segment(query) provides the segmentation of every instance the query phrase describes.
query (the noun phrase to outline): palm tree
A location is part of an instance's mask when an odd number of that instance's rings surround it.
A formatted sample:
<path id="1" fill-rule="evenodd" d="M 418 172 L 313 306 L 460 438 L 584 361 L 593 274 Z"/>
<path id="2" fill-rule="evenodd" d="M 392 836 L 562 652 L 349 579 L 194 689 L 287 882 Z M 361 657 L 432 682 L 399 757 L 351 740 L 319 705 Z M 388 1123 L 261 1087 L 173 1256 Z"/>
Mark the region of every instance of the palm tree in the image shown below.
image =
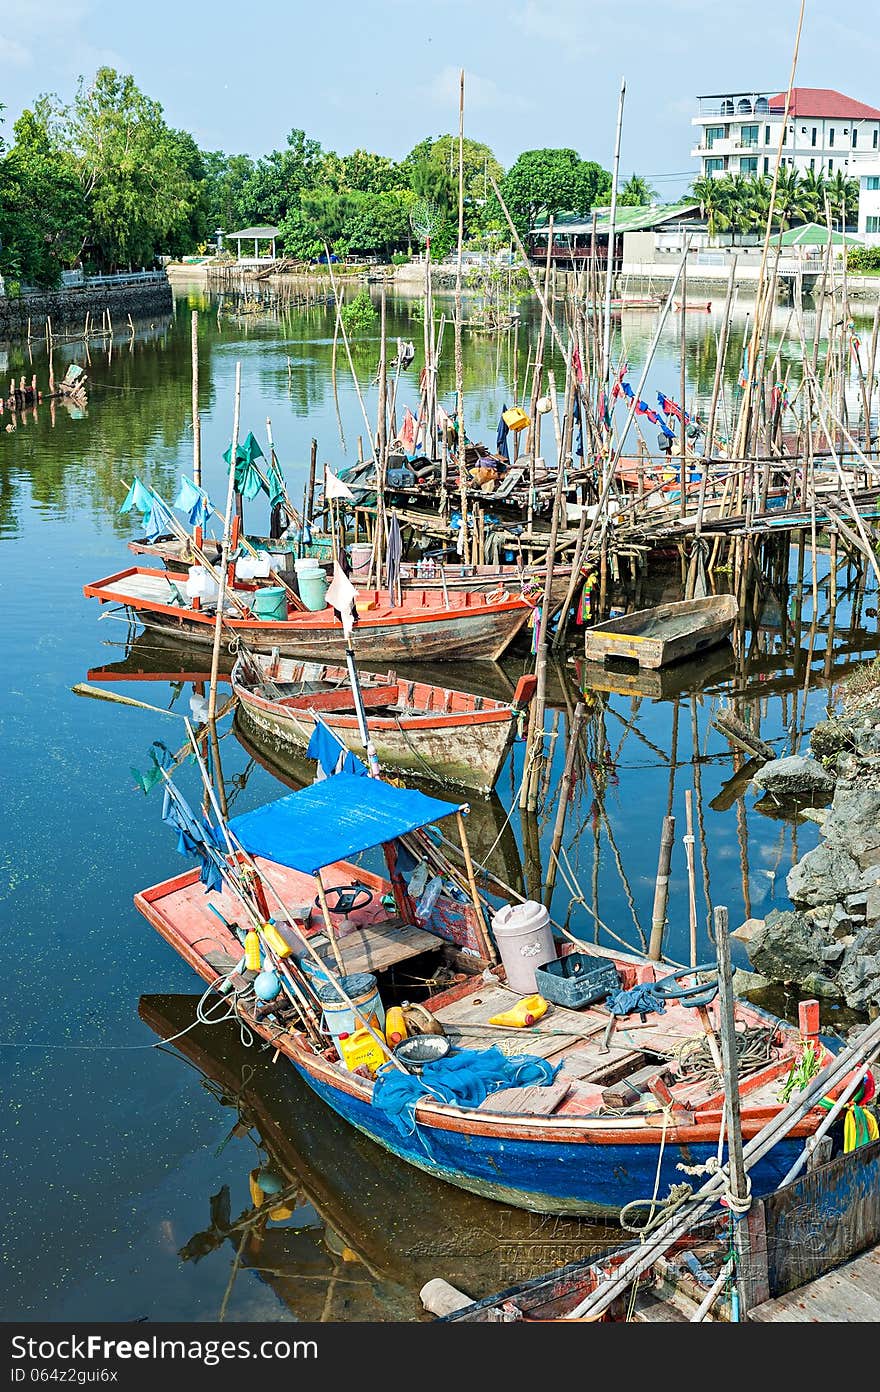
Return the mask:
<path id="1" fill-rule="evenodd" d="M 787 231 L 794 221 L 804 221 L 804 206 L 801 175 L 791 165 L 779 169 L 774 205 L 774 220 L 777 220 L 782 231 Z"/>
<path id="2" fill-rule="evenodd" d="M 800 195 L 802 210 L 807 220 L 818 222 L 824 220 L 825 201 L 827 190 L 824 170 L 817 171 L 812 169 L 805 172 L 802 177 Z"/>
<path id="3" fill-rule="evenodd" d="M 622 206 L 648 206 L 657 199 L 658 195 L 656 190 L 650 187 L 644 178 L 633 173 L 620 192 L 619 201 Z"/>
<path id="4" fill-rule="evenodd" d="M 842 169 L 837 169 L 827 180 L 826 193 L 832 216 L 835 220 L 840 221 L 843 227 L 858 222 L 858 207 L 859 185 L 857 180 L 847 176 Z"/>
<path id="5" fill-rule="evenodd" d="M 719 179 L 709 175 L 698 178 L 692 186 L 693 196 L 699 200 L 701 214 L 707 221 L 707 230 L 711 238 L 729 229 L 731 225 L 730 212 L 730 190 L 731 180 L 727 177 Z"/>

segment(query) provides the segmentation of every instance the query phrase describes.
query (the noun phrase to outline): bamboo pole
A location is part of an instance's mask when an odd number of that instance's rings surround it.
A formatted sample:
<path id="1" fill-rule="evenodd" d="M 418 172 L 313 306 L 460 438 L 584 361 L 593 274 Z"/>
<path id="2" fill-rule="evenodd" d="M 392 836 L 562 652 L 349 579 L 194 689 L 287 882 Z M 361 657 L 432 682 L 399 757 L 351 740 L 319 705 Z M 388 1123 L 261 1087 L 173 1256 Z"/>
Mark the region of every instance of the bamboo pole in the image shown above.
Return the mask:
<path id="1" fill-rule="evenodd" d="M 663 823 L 652 913 L 652 923 L 648 954 L 649 960 L 656 961 L 661 960 L 667 909 L 671 858 L 674 841 L 675 819 L 673 815 L 665 815 Z"/>
<path id="2" fill-rule="evenodd" d="M 497 962 L 498 958 L 493 945 L 487 934 L 482 903 L 477 887 L 471 854 L 462 813 L 460 809 L 456 811 L 456 820 L 472 903 L 477 917 L 477 930 L 482 956 L 489 964 Z"/>
<path id="3" fill-rule="evenodd" d="M 748 1204 L 750 1192 L 744 1161 L 741 1119 L 741 1103 L 734 998 L 730 949 L 728 912 L 725 906 L 715 908 L 714 919 L 718 970 L 720 1035 L 724 1072 L 724 1084 L 731 1197 L 736 1205 Z M 750 1305 L 750 1246 L 748 1225 L 741 1221 L 735 1224 L 734 1235 L 740 1320 L 747 1316 Z"/>
<path id="4" fill-rule="evenodd" d="M 692 792 L 689 788 L 685 791 L 686 833 L 683 840 L 685 849 L 688 880 L 689 916 L 690 965 L 694 966 L 697 962 L 697 919 L 694 851 L 695 841 L 693 823 Z"/>
<path id="5" fill-rule="evenodd" d="M 611 366 L 610 362 L 611 342 L 611 307 L 613 283 L 618 187 L 623 118 L 626 90 L 626 82 L 622 77 L 620 87 L 617 116 L 612 177 L 605 287 L 602 352 L 602 389 L 607 393 L 610 389 Z"/>
<path id="6" fill-rule="evenodd" d="M 199 400 L 199 362 L 198 339 L 198 311 L 193 309 L 191 321 L 192 390 L 193 459 L 193 479 L 196 487 L 201 487 L 201 446 Z"/>
<path id="7" fill-rule="evenodd" d="M 459 77 L 458 195 L 457 253 L 456 262 L 454 342 L 454 362 L 456 389 L 457 455 L 459 478 L 461 517 L 462 561 L 466 564 L 477 557 L 478 543 L 475 524 L 472 548 L 468 543 L 466 439 L 464 412 L 462 323 L 462 294 L 464 215 L 463 134 L 465 74 L 462 68 Z"/>
<path id="8" fill-rule="evenodd" d="M 225 600 L 231 539 L 232 511 L 235 486 L 236 459 L 239 433 L 241 389 L 241 361 L 236 363 L 235 377 L 233 421 L 224 529 L 221 551 L 219 585 L 213 642 L 209 695 L 209 721 L 215 719 L 218 676 L 224 604 Z"/>
<path id="9" fill-rule="evenodd" d="M 558 872 L 558 856 L 563 836 L 569 796 L 574 774 L 576 756 L 581 730 L 586 714 L 584 702 L 578 702 L 572 718 L 563 774 L 560 787 L 544 889 L 544 905 L 549 908 L 552 898 Z"/>

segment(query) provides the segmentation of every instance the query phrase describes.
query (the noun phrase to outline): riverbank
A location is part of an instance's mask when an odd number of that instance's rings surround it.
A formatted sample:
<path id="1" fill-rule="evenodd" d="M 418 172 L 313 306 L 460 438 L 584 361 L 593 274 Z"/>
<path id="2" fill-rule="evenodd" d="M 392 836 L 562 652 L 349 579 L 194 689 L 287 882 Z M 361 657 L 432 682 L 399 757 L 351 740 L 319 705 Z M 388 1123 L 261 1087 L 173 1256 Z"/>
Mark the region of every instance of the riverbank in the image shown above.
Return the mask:
<path id="1" fill-rule="evenodd" d="M 880 1012 L 880 665 L 876 660 L 856 668 L 842 690 L 839 713 L 815 726 L 811 736 L 811 753 L 772 761 L 763 767 L 754 780 L 762 795 L 781 810 L 797 808 L 801 818 L 819 824 L 822 841 L 792 866 L 785 881 L 793 909 L 775 910 L 762 920 L 752 920 L 740 931 L 757 978 L 742 985 L 758 990 L 765 981 L 781 982 L 829 1001 L 842 1000 L 849 1008 L 874 1015 Z"/>
<path id="2" fill-rule="evenodd" d="M 93 325 L 104 324 L 107 314 L 118 332 L 129 320 L 137 321 L 160 316 L 170 316 L 173 312 L 173 294 L 168 278 L 163 272 L 147 273 L 118 277 L 96 277 L 81 284 L 50 291 L 32 292 L 13 297 L 0 296 L 0 342 L 11 342 L 32 337 L 48 341 L 49 333 L 67 335 L 80 328 L 84 335 L 88 318 Z"/>

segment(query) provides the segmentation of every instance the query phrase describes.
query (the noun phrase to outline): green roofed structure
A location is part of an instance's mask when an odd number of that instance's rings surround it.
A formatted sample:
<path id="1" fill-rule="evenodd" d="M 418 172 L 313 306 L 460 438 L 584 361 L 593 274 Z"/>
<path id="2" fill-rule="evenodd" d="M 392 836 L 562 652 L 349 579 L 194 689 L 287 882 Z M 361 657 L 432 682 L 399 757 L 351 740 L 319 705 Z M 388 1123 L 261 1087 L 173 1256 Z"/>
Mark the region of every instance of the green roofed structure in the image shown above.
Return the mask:
<path id="1" fill-rule="evenodd" d="M 812 222 L 808 222 L 802 225 L 792 228 L 785 232 L 780 239 L 774 235 L 773 243 L 784 248 L 825 248 L 828 244 L 829 236 L 827 226 Z M 855 235 L 832 231 L 831 238 L 832 246 L 839 247 L 845 245 L 861 245 L 862 239 Z"/>

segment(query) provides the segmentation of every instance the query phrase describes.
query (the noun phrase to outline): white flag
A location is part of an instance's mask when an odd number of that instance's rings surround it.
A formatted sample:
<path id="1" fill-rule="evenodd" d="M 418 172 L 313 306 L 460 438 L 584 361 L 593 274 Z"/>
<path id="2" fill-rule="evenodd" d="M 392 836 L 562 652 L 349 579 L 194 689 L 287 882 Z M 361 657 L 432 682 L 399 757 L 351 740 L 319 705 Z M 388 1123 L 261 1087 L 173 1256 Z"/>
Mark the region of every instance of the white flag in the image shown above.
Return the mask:
<path id="1" fill-rule="evenodd" d="M 354 603 L 357 591 L 336 560 L 334 561 L 333 576 L 330 584 L 326 592 L 326 602 L 339 612 L 345 636 L 347 643 L 351 639 L 355 615 Z"/>
<path id="2" fill-rule="evenodd" d="M 338 499 L 354 500 L 354 495 L 344 482 L 342 482 L 329 466 L 325 466 L 325 500 Z"/>

